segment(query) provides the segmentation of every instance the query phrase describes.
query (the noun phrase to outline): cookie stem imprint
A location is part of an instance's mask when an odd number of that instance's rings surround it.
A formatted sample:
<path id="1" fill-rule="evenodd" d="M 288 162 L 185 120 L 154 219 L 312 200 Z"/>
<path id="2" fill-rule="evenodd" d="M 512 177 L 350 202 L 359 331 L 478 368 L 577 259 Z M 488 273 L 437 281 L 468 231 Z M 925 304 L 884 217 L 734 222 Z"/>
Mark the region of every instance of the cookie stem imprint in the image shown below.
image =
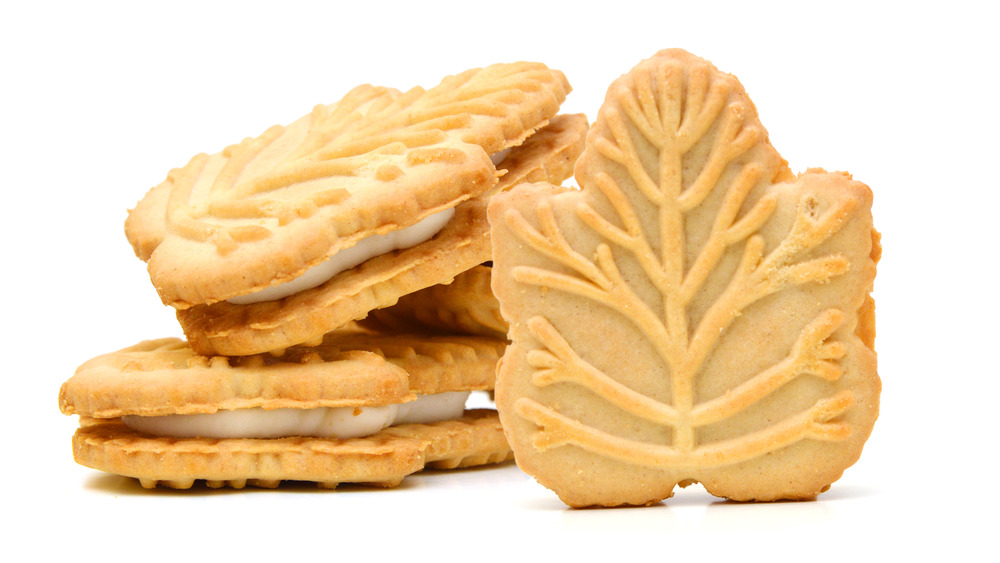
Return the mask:
<path id="1" fill-rule="evenodd" d="M 855 312 L 870 285 L 860 287 L 859 297 L 822 306 L 786 330 L 795 332 L 793 338 L 763 343 L 774 362 L 756 366 L 721 393 L 699 392 L 699 384 L 718 376 L 713 358 L 742 316 L 771 327 L 779 325 L 780 308 L 771 308 L 784 294 L 807 295 L 845 276 L 856 265 L 838 246 L 846 224 L 865 212 L 863 197 L 829 197 L 828 190 L 799 186 L 791 190 L 771 185 L 795 180 L 769 142 L 753 106 L 736 80 L 687 54 L 653 58 L 613 84 L 576 169 L 582 192 L 533 194 L 518 204 L 500 204 L 490 214 L 513 244 L 524 247 L 532 257 L 524 263 L 494 261 L 517 285 L 537 288 L 546 303 L 568 303 L 633 327 L 658 358 L 668 387 L 657 398 L 630 387 L 585 344 L 569 336 L 581 322 L 559 321 L 544 308 L 507 306 L 508 313 L 520 318 L 531 391 L 513 401 L 513 413 L 537 427 L 530 442 L 538 453 L 571 446 L 634 465 L 653 467 L 712 468 L 751 460 L 805 440 L 839 443 L 856 431 L 842 418 L 859 400 L 852 388 L 827 387 L 795 411 L 766 417 L 766 422 L 724 437 L 702 438 L 702 429 L 772 404 L 774 394 L 804 378 L 837 383 L 849 348 L 841 340 L 853 330 Z M 668 429 L 666 444 L 637 439 L 620 429 L 598 428 L 562 411 L 565 385 L 584 390 L 610 407 Z M 500 281 L 501 306 L 507 305 Z"/>

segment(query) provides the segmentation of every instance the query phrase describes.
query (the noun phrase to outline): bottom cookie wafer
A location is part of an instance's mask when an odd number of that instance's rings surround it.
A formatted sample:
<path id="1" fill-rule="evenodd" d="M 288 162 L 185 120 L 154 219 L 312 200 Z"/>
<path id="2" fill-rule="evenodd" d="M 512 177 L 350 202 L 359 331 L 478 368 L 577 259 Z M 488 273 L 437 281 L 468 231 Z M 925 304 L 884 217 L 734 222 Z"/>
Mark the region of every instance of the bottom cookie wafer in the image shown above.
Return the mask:
<path id="1" fill-rule="evenodd" d="M 209 487 L 241 488 L 245 486 L 274 487 L 287 480 L 316 482 L 320 487 L 333 488 L 342 483 L 360 483 L 386 487 L 397 486 L 404 477 L 427 467 L 442 469 L 498 463 L 510 458 L 511 454 L 496 412 L 488 409 L 470 410 L 460 419 L 426 424 L 406 424 L 389 428 L 366 438 L 338 439 L 296 437 L 273 439 L 214 439 L 153 437 L 131 430 L 118 419 L 96 421 L 84 418 L 73 438 L 74 457 L 77 462 L 91 468 L 138 479 L 144 488 L 159 486 L 188 490 L 197 480 L 204 480 Z"/>

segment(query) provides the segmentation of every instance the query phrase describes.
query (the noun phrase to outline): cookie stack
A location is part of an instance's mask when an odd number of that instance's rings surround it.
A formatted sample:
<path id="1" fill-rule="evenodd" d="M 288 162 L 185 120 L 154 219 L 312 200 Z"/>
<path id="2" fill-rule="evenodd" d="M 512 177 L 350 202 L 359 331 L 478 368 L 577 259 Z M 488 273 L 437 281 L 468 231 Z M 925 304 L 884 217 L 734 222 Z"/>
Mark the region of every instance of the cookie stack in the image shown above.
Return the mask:
<path id="1" fill-rule="evenodd" d="M 555 115 L 569 88 L 561 73 L 530 63 L 491 66 L 446 78 L 437 88 L 404 92 L 364 85 L 286 127 L 276 127 L 210 156 L 201 154 L 149 192 L 128 217 L 126 233 L 164 303 L 175 307 L 188 341 L 156 340 L 86 362 L 61 390 L 62 411 L 82 415 L 73 453 L 84 465 L 141 479 L 144 486 L 190 487 L 198 478 L 213 486 L 275 485 L 285 479 L 391 485 L 426 466 L 455 467 L 496 462 L 514 455 L 519 466 L 573 507 L 652 504 L 697 481 L 719 497 L 743 501 L 815 498 L 857 460 L 878 416 L 881 385 L 875 356 L 873 283 L 882 246 L 871 217 L 872 191 L 846 174 L 811 169 L 796 176 L 770 142 L 753 104 L 737 79 L 683 50 L 666 50 L 641 63 L 613 83 L 591 130 L 581 115 Z M 464 411 L 469 391 L 495 389 L 497 411 Z M 579 190 L 559 186 L 574 170 Z"/>
<path id="2" fill-rule="evenodd" d="M 491 249 L 485 207 L 492 196 L 522 181 L 563 182 L 581 151 L 588 123 L 582 115 L 556 115 L 570 87 L 563 74 L 536 63 L 500 64 L 447 77 L 436 88 L 401 90 L 364 85 L 286 126 L 276 126 L 212 155 L 200 154 L 148 192 L 128 216 L 124 230 L 137 256 L 147 262 L 151 279 L 163 303 L 174 307 L 187 339 L 152 340 L 85 362 L 60 390 L 61 411 L 81 416 L 73 442 L 74 458 L 83 465 L 139 479 L 144 487 L 190 488 L 198 479 L 213 487 L 274 486 L 284 480 L 314 481 L 325 487 L 354 482 L 391 486 L 424 467 L 449 468 L 500 462 L 511 454 L 495 411 L 464 409 L 470 391 L 493 389 L 496 365 L 506 346 L 506 325 L 489 290 Z"/>

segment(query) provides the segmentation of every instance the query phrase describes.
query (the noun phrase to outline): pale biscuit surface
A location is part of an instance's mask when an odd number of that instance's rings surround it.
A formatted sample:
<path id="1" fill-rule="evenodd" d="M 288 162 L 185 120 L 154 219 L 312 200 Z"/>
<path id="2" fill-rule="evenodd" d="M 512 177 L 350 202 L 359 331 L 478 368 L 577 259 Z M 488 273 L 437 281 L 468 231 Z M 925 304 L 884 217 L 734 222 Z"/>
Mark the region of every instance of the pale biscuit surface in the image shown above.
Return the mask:
<path id="1" fill-rule="evenodd" d="M 401 297 L 433 285 L 450 282 L 456 275 L 490 259 L 489 228 L 486 219 L 487 194 L 459 204 L 453 219 L 432 239 L 414 247 L 374 258 L 337 276 L 318 287 L 300 292 L 280 300 L 243 305 L 222 302 L 179 310 L 177 316 L 193 348 L 200 354 L 245 355 L 282 349 L 296 344 L 317 342 L 324 333 L 366 316 L 369 311 L 394 304 Z M 560 182 L 571 175 L 575 161 L 582 150 L 587 123 L 583 115 L 561 115 L 553 118 L 549 124 L 513 149 L 499 167 L 504 171 L 493 191 L 503 190 L 524 181 Z"/>
<path id="2" fill-rule="evenodd" d="M 659 53 L 612 83 L 575 172 L 582 191 L 527 184 L 494 198 L 489 208 L 494 252 L 493 287 L 509 325 L 512 343 L 503 357 L 496 388 L 497 407 L 520 467 L 573 506 L 647 504 L 669 497 L 676 486 L 700 481 L 711 494 L 737 500 L 807 499 L 821 493 L 857 460 L 878 414 L 880 386 L 873 347 L 875 315 L 870 295 L 880 250 L 871 220 L 871 190 L 846 175 L 813 170 L 795 177 L 769 142 L 754 107 L 737 80 L 687 52 L 673 50 Z"/>
<path id="3" fill-rule="evenodd" d="M 488 155 L 519 144 L 554 115 L 570 88 L 563 75 L 537 63 L 512 63 L 474 69 L 449 77 L 430 90 L 415 88 L 405 93 L 367 85 L 356 88 L 335 104 L 320 107 L 287 127 L 278 126 L 213 155 L 199 154 L 185 167 L 172 171 L 165 182 L 151 190 L 130 214 L 125 231 L 138 256 L 149 262 L 150 277 L 163 302 L 180 309 L 215 302 L 283 283 L 365 236 L 409 226 L 429 215 L 485 192 L 495 185 L 495 169 Z"/>

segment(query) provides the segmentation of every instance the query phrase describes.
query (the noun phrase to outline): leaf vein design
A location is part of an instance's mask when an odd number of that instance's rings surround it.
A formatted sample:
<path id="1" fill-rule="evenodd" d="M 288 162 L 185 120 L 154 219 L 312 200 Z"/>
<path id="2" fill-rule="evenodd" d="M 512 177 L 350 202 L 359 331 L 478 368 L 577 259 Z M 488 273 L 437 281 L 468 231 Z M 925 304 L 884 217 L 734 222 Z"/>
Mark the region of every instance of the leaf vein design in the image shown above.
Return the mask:
<path id="1" fill-rule="evenodd" d="M 520 282 L 557 289 L 595 301 L 616 310 L 631 320 L 654 344 L 664 361 L 671 362 L 678 351 L 670 347 L 677 341 L 667 335 L 667 329 L 659 320 L 655 312 L 629 288 L 618 271 L 607 245 L 601 245 L 594 263 L 574 250 L 562 234 L 550 204 L 543 202 L 537 210 L 542 232 L 535 230 L 518 212 L 510 211 L 505 216 L 508 225 L 517 236 L 541 253 L 576 271 L 584 279 L 536 267 L 520 266 L 513 271 L 514 279 Z"/>
<path id="2" fill-rule="evenodd" d="M 667 425 L 677 425 L 680 421 L 680 415 L 670 406 L 626 387 L 581 358 L 550 323 L 542 317 L 534 317 L 528 321 L 529 329 L 546 347 L 546 351 L 534 350 L 529 353 L 528 362 L 539 370 L 533 375 L 533 381 L 536 385 L 543 386 L 561 382 L 572 382 L 585 387 L 599 394 L 614 404 L 648 420 Z"/>
<path id="3" fill-rule="evenodd" d="M 721 130 L 707 162 L 691 185 L 678 197 L 678 208 L 684 212 L 689 211 L 699 205 L 717 185 L 727 165 L 736 157 L 750 149 L 760 138 L 760 132 L 753 128 L 742 128 L 742 116 L 744 108 L 736 104 L 730 104 L 726 109 Z"/>
<path id="4" fill-rule="evenodd" d="M 631 138 L 631 134 L 626 128 L 619 112 L 612 109 L 607 112 L 606 121 L 614 139 L 614 144 L 601 137 L 595 139 L 595 148 L 608 158 L 620 164 L 627 170 L 636 186 L 645 197 L 656 205 L 664 204 L 664 199 L 656 180 L 652 178 L 639 159 L 634 145 Z"/>
<path id="5" fill-rule="evenodd" d="M 761 195 L 748 204 L 751 192 L 774 177 L 754 155 L 767 138 L 749 101 L 705 64 L 686 71 L 680 64 L 666 64 L 638 74 L 603 107 L 598 121 L 606 125 L 588 138 L 588 150 L 609 162 L 588 175 L 582 191 L 603 195 L 603 203 L 580 197 L 573 210 L 577 219 L 601 238 L 589 257 L 572 246 L 558 221 L 551 200 L 541 198 L 535 208 L 537 229 L 517 210 L 508 209 L 503 220 L 515 238 L 569 271 L 523 265 L 511 269 L 514 281 L 581 297 L 617 312 L 635 326 L 653 347 L 669 373 L 670 401 L 669 405 L 627 387 L 577 353 L 556 326 L 541 316 L 530 317 L 526 328 L 541 346 L 528 353 L 527 362 L 534 370 L 531 381 L 538 387 L 569 384 L 586 388 L 609 403 L 636 416 L 671 429 L 671 444 L 661 445 L 631 441 L 585 425 L 529 398 L 518 399 L 515 412 L 541 427 L 534 443 L 541 450 L 570 444 L 639 464 L 697 466 L 742 461 L 805 439 L 842 440 L 850 433 L 850 426 L 832 420 L 853 406 L 855 398 L 849 390 L 818 401 L 811 408 L 756 432 L 733 439 L 698 445 L 695 430 L 740 413 L 802 375 L 832 381 L 840 379 L 846 347 L 831 338 L 844 321 L 844 312 L 827 308 L 806 325 L 782 360 L 751 375 L 724 395 L 695 404 L 695 383 L 704 363 L 734 321 L 752 304 L 792 286 L 825 283 L 847 272 L 850 264 L 843 254 L 809 255 L 839 231 L 858 203 L 846 198 L 821 213 L 819 202 L 810 196 L 800 197 L 789 232 L 770 250 L 760 232 L 775 215 L 779 198 L 775 192 Z M 688 309 L 726 253 L 736 253 L 737 263 L 727 284 L 691 327 Z M 706 237 L 687 265 L 685 220 L 715 192 L 716 213 Z M 622 275 L 620 260 L 632 258 L 661 297 L 660 303 L 647 303 Z M 700 146 L 702 166 L 686 184 L 682 173 L 688 153 L 707 134 L 713 134 L 710 146 Z M 649 233 L 636 207 L 649 204 L 656 214 L 655 230 Z M 610 217 L 600 210 L 610 206 Z"/>
<path id="6" fill-rule="evenodd" d="M 365 84 L 353 89 L 334 105 L 319 105 L 294 127 L 274 126 L 259 136 L 228 147 L 206 168 L 206 158 L 198 159 L 173 175 L 167 219 L 173 232 L 195 241 L 215 241 L 218 252 L 229 253 L 241 242 L 269 237 L 274 222 L 257 220 L 277 219 L 278 225 L 314 215 L 320 208 L 340 203 L 352 194 L 389 182 L 406 183 L 409 169 L 479 158 L 476 146 L 493 151 L 523 141 L 523 137 L 546 124 L 542 118 L 560 104 L 568 88 L 562 75 L 536 63 L 517 63 L 467 71 L 447 78 L 430 90 L 417 87 L 405 92 Z M 199 184 L 202 173 L 213 174 L 207 190 Z M 231 226 L 235 219 L 252 225 Z M 477 170 L 482 175 L 485 162 Z"/>
<path id="7" fill-rule="evenodd" d="M 735 438 L 721 441 L 688 450 L 672 446 L 655 444 L 623 438 L 588 426 L 529 398 L 517 399 L 514 412 L 532 421 L 541 428 L 534 441 L 535 447 L 541 451 L 567 445 L 573 445 L 637 465 L 654 466 L 668 465 L 686 467 L 712 466 L 749 460 L 806 438 L 829 441 L 843 440 L 851 430 L 847 425 L 830 421 L 852 407 L 856 400 L 853 392 L 846 390 L 831 397 L 817 401 L 812 407 L 764 429 Z"/>

